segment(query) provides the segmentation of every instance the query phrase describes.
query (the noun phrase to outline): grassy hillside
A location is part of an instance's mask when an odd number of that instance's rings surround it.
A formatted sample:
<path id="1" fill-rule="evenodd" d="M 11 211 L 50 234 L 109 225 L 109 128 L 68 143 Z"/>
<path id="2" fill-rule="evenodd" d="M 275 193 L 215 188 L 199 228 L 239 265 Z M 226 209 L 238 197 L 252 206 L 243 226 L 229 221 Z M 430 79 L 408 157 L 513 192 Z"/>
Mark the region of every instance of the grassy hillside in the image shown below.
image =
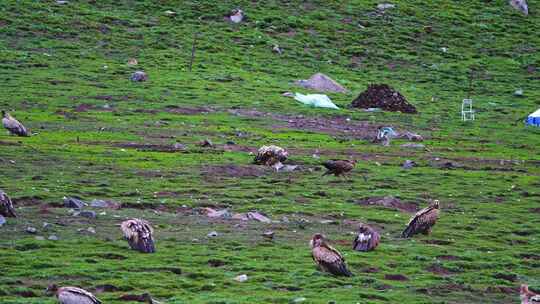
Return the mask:
<path id="1" fill-rule="evenodd" d="M 0 9 L 0 105 L 36 133 L 30 138 L 17 138 L 0 131 L 0 188 L 13 197 L 19 217 L 0 227 L 0 303 L 56 303 L 43 292 L 50 283 L 79 286 L 95 293 L 104 303 L 128 303 L 125 296 L 146 293 L 165 303 L 519 303 L 518 287 L 522 282 L 540 290 L 540 129 L 523 126 L 522 119 L 540 106 L 539 0 L 529 0 L 530 15 L 526 18 L 503 1 L 392 1 L 397 7 L 380 12 L 375 1 L 72 1 L 68 2 L 4 0 Z M 409 206 L 423 208 L 432 199 L 440 199 L 443 213 L 432 234 L 405 240 L 398 237 L 412 214 L 397 209 L 361 204 L 366 198 L 394 196 Z M 324 72 L 349 89 L 349 94 L 328 94 L 341 110 L 312 109 L 280 95 L 285 91 L 310 92 L 294 86 L 293 81 L 309 77 L 316 72 Z M 387 83 L 402 93 L 420 112 L 415 115 L 385 112 L 370 113 L 348 107 L 350 102 L 371 83 Z M 347 259 L 354 278 L 336 278 L 315 270 L 307 243 L 315 232 L 324 232 Z M 117 224 L 129 216 L 149 219 L 156 229 L 157 253 L 147 255 L 128 250 Z M 276 172 L 251 164 L 254 151 L 264 144 L 276 144 L 290 150 L 290 163 L 301 165 L 296 172 Z M 388 148 L 369 141 L 379 124 L 423 135 L 425 149 L 403 149 L 404 140 L 394 140 Z M 96 209 L 97 219 L 75 216 L 62 203 L 63 196 L 111 200 L 123 204 L 121 209 Z M 351 251 L 350 245 L 359 222 L 369 223 L 381 232 L 382 242 L 377 250 L 368 254 Z M 320 162 L 331 158 L 355 158 L 360 162 L 349 178 L 321 177 Z M 272 219 L 272 223 L 209 218 L 202 214 L 203 206 L 239 212 L 260 211 Z M 467 123 L 460 122 L 460 101 L 468 95 L 468 74 L 474 71 L 473 93 L 478 120 Z M 248 16 L 240 25 L 226 22 L 223 16 L 239 6 Z M 148 73 L 149 81 L 136 84 L 128 80 L 136 69 Z M 188 68 L 194 34 L 199 38 L 192 72 Z M 419 165 L 408 171 L 400 167 L 407 158 Z M 209 138 L 216 146 L 203 149 L 197 143 Z M 276 231 L 274 241 L 260 235 L 266 230 Z M 182 151 L 168 151 L 176 142 L 186 146 Z M 249 279 L 241 284 L 233 278 L 246 273 Z M 276 43 L 285 51 L 280 55 L 271 51 Z M 519 87 L 525 92 L 523 98 L 512 95 Z M 137 58 L 138 66 L 127 65 L 128 58 Z M 37 228 L 37 234 L 26 233 L 27 226 Z M 213 230 L 218 237 L 206 237 Z"/>

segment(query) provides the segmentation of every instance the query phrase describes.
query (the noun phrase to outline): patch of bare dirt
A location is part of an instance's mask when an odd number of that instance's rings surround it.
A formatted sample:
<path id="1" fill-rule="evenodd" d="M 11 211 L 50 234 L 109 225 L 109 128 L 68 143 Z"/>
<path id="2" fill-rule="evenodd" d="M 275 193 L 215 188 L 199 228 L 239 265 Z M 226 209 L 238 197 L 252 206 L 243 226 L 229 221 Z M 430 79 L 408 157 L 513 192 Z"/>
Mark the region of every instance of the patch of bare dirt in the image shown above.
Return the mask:
<path id="1" fill-rule="evenodd" d="M 514 294 L 519 294 L 519 288 L 517 287 L 497 286 L 490 286 L 486 288 L 486 292 L 489 293 L 496 293 L 511 294 L 516 295 Z"/>
<path id="2" fill-rule="evenodd" d="M 374 197 L 357 200 L 355 202 L 360 205 L 369 206 L 380 206 L 406 212 L 412 213 L 417 211 L 417 204 L 412 203 L 404 202 L 397 198 L 390 196 L 385 197 Z"/>
<path id="3" fill-rule="evenodd" d="M 235 115 L 247 117 L 262 118 L 270 118 L 284 123 L 284 125 L 278 125 L 273 127 L 280 128 L 289 128 L 324 133 L 332 135 L 339 135 L 364 139 L 372 139 L 376 136 L 378 126 L 364 121 L 353 121 L 346 117 L 337 116 L 332 118 L 318 117 L 307 117 L 303 115 L 290 116 L 288 115 L 268 113 L 263 112 L 252 109 L 231 109 L 228 113 Z"/>
<path id="4" fill-rule="evenodd" d="M 444 240 L 430 239 L 426 239 L 428 240 L 423 240 L 421 241 L 427 244 L 440 245 L 446 246 L 444 245 L 449 245 L 453 243 L 452 241 Z"/>
<path id="5" fill-rule="evenodd" d="M 387 274 L 383 277 L 387 280 L 400 281 L 408 281 L 409 279 L 409 278 L 402 274 Z"/>
<path id="6" fill-rule="evenodd" d="M 241 165 L 230 164 L 226 165 L 206 166 L 202 168 L 202 173 L 204 177 L 212 179 L 218 177 L 257 177 L 262 176 L 270 172 L 272 170 L 264 166 L 248 165 Z"/>
<path id="7" fill-rule="evenodd" d="M 435 274 L 438 275 L 446 276 L 454 274 L 454 272 L 453 271 L 438 264 L 433 264 L 426 268 L 426 270 Z"/>
<path id="8" fill-rule="evenodd" d="M 460 257 L 455 256 L 451 255 L 441 255 L 436 257 L 438 258 L 436 259 L 450 261 L 460 260 Z"/>
<path id="9" fill-rule="evenodd" d="M 0 146 L 19 146 L 22 144 L 19 142 L 14 142 L 4 141 L 0 141 Z"/>
<path id="10" fill-rule="evenodd" d="M 210 113 L 215 111 L 214 109 L 207 107 L 182 107 L 174 105 L 169 105 L 165 106 L 165 111 L 172 113 L 188 115 L 193 115 L 206 113 Z"/>

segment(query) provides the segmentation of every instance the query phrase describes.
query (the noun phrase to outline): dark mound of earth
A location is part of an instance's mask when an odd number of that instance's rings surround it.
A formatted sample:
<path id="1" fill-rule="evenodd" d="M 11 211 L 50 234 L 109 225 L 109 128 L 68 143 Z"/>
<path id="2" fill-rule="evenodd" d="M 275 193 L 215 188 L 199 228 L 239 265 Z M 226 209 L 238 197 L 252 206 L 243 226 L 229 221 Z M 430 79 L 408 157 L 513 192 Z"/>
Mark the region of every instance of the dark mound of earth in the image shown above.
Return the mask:
<path id="1" fill-rule="evenodd" d="M 390 111 L 408 113 L 417 113 L 416 108 L 406 100 L 404 96 L 386 84 L 372 84 L 352 102 L 352 106 L 356 108 L 379 108 L 386 111 Z"/>

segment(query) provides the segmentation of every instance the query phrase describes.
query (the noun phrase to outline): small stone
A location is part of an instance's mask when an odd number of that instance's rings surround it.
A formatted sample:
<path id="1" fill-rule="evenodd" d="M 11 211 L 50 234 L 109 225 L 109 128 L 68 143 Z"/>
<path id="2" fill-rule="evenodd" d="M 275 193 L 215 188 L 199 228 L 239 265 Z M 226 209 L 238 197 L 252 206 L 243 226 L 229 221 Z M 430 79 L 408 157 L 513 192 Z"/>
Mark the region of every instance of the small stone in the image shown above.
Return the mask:
<path id="1" fill-rule="evenodd" d="M 47 229 L 51 227 L 51 224 L 47 222 L 43 222 L 43 227 L 42 225 L 43 229 Z"/>
<path id="2" fill-rule="evenodd" d="M 416 166 L 416 163 L 414 161 L 410 160 L 407 160 L 403 163 L 402 168 L 405 169 L 410 169 Z"/>
<path id="3" fill-rule="evenodd" d="M 281 221 L 284 223 L 289 223 L 290 221 L 288 217 L 284 216 L 281 218 Z"/>
<path id="4" fill-rule="evenodd" d="M 168 10 L 164 12 L 165 14 L 165 15 L 169 16 L 173 16 L 177 14 L 176 12 L 171 10 Z"/>
<path id="5" fill-rule="evenodd" d="M 230 16 L 229 17 L 230 21 L 234 23 L 238 23 L 242 22 L 244 18 L 244 14 L 242 10 L 240 9 L 236 9 L 232 11 Z"/>
<path id="6" fill-rule="evenodd" d="M 268 230 L 270 231 L 266 231 L 261 235 L 264 237 L 269 239 L 273 239 L 275 235 L 274 231 Z"/>
<path id="7" fill-rule="evenodd" d="M 174 149 L 177 150 L 185 150 L 187 149 L 186 145 L 179 143 L 175 143 L 173 146 Z"/>
<path id="8" fill-rule="evenodd" d="M 45 240 L 46 239 L 42 236 L 35 236 L 35 239 L 41 241 Z"/>
<path id="9" fill-rule="evenodd" d="M 333 220 L 321 220 L 320 223 L 323 224 L 337 224 L 337 222 Z"/>
<path id="10" fill-rule="evenodd" d="M 60 5 L 64 5 L 69 3 L 69 1 L 59 0 L 57 0 L 56 3 Z"/>
<path id="11" fill-rule="evenodd" d="M 244 282 L 248 280 L 248 276 L 246 274 L 242 274 L 242 275 L 237 276 L 233 279 L 239 282 Z"/>
<path id="12" fill-rule="evenodd" d="M 37 229 L 33 227 L 27 227 L 26 230 L 27 233 L 33 234 L 37 233 Z"/>
<path id="13" fill-rule="evenodd" d="M 520 88 L 516 90 L 515 89 L 514 96 L 518 97 L 522 97 L 524 96 L 524 92 L 523 89 Z"/>
<path id="14" fill-rule="evenodd" d="M 96 212 L 88 210 L 86 210 L 82 211 L 75 214 L 82 217 L 90 218 L 92 219 L 96 218 Z"/>
<path id="15" fill-rule="evenodd" d="M 281 168 L 282 173 L 283 172 L 290 172 L 295 171 L 298 167 L 298 165 L 286 165 Z"/>
<path id="16" fill-rule="evenodd" d="M 136 82 L 143 82 L 148 80 L 148 77 L 146 73 L 142 71 L 136 71 L 131 75 L 130 80 Z"/>
<path id="17" fill-rule="evenodd" d="M 77 198 L 69 197 L 64 197 L 64 206 L 67 208 L 80 209 L 87 205 L 85 202 Z"/>
<path id="18" fill-rule="evenodd" d="M 233 141 L 227 141 L 226 144 L 229 145 L 235 145 L 237 144 Z"/>
<path id="19" fill-rule="evenodd" d="M 6 223 L 6 219 L 1 215 L 0 216 L 0 227 L 4 225 Z"/>
<path id="20" fill-rule="evenodd" d="M 86 231 L 92 234 L 95 234 L 96 232 L 94 228 L 93 227 L 89 227 Z"/>
<path id="21" fill-rule="evenodd" d="M 48 238 L 48 240 L 56 241 L 60 239 L 55 235 L 50 235 Z"/>
<path id="22" fill-rule="evenodd" d="M 219 236 L 217 235 L 219 234 L 215 231 L 213 231 L 209 233 L 208 232 L 207 237 L 211 238 Z"/>
<path id="23" fill-rule="evenodd" d="M 206 139 L 202 141 L 198 144 L 202 147 L 212 147 L 214 146 L 211 140 L 210 139 Z"/>
<path id="24" fill-rule="evenodd" d="M 380 3 L 382 4 L 378 4 L 377 7 L 378 10 L 383 10 L 395 8 L 395 5 L 394 4 L 386 3 Z"/>
<path id="25" fill-rule="evenodd" d="M 246 214 L 248 218 L 254 220 L 265 223 L 269 223 L 272 221 L 267 217 L 258 212 L 249 212 Z"/>
<path id="26" fill-rule="evenodd" d="M 272 51 L 280 55 L 284 52 L 283 51 L 279 46 L 279 44 L 278 46 L 277 44 L 273 46 Z"/>
<path id="27" fill-rule="evenodd" d="M 420 149 L 424 149 L 425 147 L 426 146 L 422 144 L 406 143 L 401 145 L 400 146 L 400 147 L 405 148 Z"/>
<path id="28" fill-rule="evenodd" d="M 304 297 L 299 297 L 294 299 L 290 302 L 294 303 L 298 303 L 305 302 L 307 299 Z"/>
<path id="29" fill-rule="evenodd" d="M 138 63 L 137 59 L 133 58 L 130 58 L 127 63 L 129 64 L 127 65 L 133 65 L 133 66 L 138 64 Z"/>

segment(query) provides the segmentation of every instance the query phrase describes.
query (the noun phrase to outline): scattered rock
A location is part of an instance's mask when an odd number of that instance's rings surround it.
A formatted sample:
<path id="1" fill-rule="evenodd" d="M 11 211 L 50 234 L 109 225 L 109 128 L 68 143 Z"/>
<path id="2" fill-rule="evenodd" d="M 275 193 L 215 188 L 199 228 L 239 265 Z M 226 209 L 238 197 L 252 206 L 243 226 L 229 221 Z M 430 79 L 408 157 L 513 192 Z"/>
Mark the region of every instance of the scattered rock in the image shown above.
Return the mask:
<path id="1" fill-rule="evenodd" d="M 40 241 L 44 241 L 46 239 L 42 236 L 35 236 L 35 239 Z"/>
<path id="2" fill-rule="evenodd" d="M 285 165 L 281 167 L 279 171 L 284 172 L 290 172 L 295 171 L 298 167 L 298 165 Z"/>
<path id="3" fill-rule="evenodd" d="M 248 276 L 246 274 L 242 274 L 242 275 L 237 276 L 233 279 L 236 281 L 240 282 L 244 282 L 248 280 Z"/>
<path id="4" fill-rule="evenodd" d="M 399 135 L 398 138 L 404 138 L 409 140 L 410 141 L 417 142 L 421 142 L 425 139 L 420 135 L 415 133 L 409 132 L 408 131 L 404 133 Z"/>
<path id="5" fill-rule="evenodd" d="M 86 210 L 82 211 L 74 213 L 75 216 L 79 216 L 88 218 L 93 219 L 95 219 L 97 215 L 96 216 L 96 212 L 89 210 Z"/>
<path id="6" fill-rule="evenodd" d="M 51 227 L 51 224 L 47 222 L 43 222 L 42 228 L 46 230 L 47 229 Z"/>
<path id="7" fill-rule="evenodd" d="M 524 90 L 520 88 L 516 90 L 515 89 L 514 96 L 519 97 L 523 97 L 524 95 Z"/>
<path id="8" fill-rule="evenodd" d="M 211 218 L 231 218 L 232 216 L 230 212 L 226 209 L 220 210 L 215 210 L 211 208 L 204 208 L 205 211 L 207 216 Z"/>
<path id="9" fill-rule="evenodd" d="M 423 144 L 407 143 L 403 144 L 399 146 L 403 148 L 420 149 L 425 149 L 425 145 Z"/>
<path id="10" fill-rule="evenodd" d="M 1 215 L 0 216 L 0 227 L 4 225 L 6 223 L 6 219 Z"/>
<path id="11" fill-rule="evenodd" d="M 96 199 L 95 199 L 90 203 L 90 207 L 97 208 L 102 208 L 119 209 L 121 206 L 121 204 L 113 201 L 108 201 Z"/>
<path id="12" fill-rule="evenodd" d="M 33 227 L 27 227 L 26 230 L 27 233 L 33 234 L 37 233 L 37 229 Z"/>
<path id="13" fill-rule="evenodd" d="M 304 297 L 299 297 L 294 299 L 290 302 L 293 303 L 301 303 L 306 301 L 307 299 Z"/>
<path id="14" fill-rule="evenodd" d="M 213 147 L 214 145 L 210 139 L 206 139 L 199 143 L 199 145 L 202 147 Z"/>
<path id="15" fill-rule="evenodd" d="M 48 238 L 48 240 L 56 241 L 60 239 L 55 235 L 50 235 Z"/>
<path id="16" fill-rule="evenodd" d="M 77 198 L 69 197 L 64 197 L 64 205 L 66 208 L 81 209 L 88 204 L 85 203 L 85 202 Z"/>
<path id="17" fill-rule="evenodd" d="M 166 15 L 172 17 L 170 16 L 175 16 L 177 13 L 175 11 L 169 10 L 167 10 L 163 13 Z"/>
<path id="18" fill-rule="evenodd" d="M 405 169 L 410 169 L 416 166 L 417 164 L 413 161 L 411 160 L 407 160 L 403 163 L 402 168 Z"/>
<path id="19" fill-rule="evenodd" d="M 500 279 L 508 281 L 513 282 L 517 281 L 518 278 L 516 274 L 508 273 L 498 273 L 494 275 L 494 278 L 499 279 Z"/>
<path id="20" fill-rule="evenodd" d="M 528 6 L 526 0 L 510 0 L 509 2 L 511 6 L 520 11 L 526 16 L 528 15 Z"/>
<path id="21" fill-rule="evenodd" d="M 86 231 L 89 233 L 94 234 L 96 233 L 96 231 L 93 227 L 89 227 Z"/>
<path id="22" fill-rule="evenodd" d="M 279 44 L 278 46 L 277 44 L 273 46 L 272 51 L 280 55 L 284 52 L 283 51 L 279 46 Z"/>
<path id="23" fill-rule="evenodd" d="M 234 9 L 229 16 L 229 20 L 234 23 L 238 23 L 242 22 L 244 18 L 244 14 L 242 10 L 240 9 Z"/>
<path id="24" fill-rule="evenodd" d="M 179 143 L 175 143 L 173 146 L 174 149 L 178 151 L 183 151 L 187 150 L 187 146 L 183 144 Z"/>
<path id="25" fill-rule="evenodd" d="M 407 212 L 416 212 L 417 208 L 417 205 L 412 203 L 403 202 L 399 199 L 392 196 L 386 196 L 384 197 L 374 197 L 357 200 L 356 203 L 363 205 L 370 205 L 381 206 Z"/>
<path id="26" fill-rule="evenodd" d="M 264 237 L 269 239 L 273 239 L 275 235 L 274 231 L 268 230 L 270 231 L 266 231 L 261 235 Z"/>
<path id="27" fill-rule="evenodd" d="M 69 3 L 69 1 L 59 0 L 57 0 L 56 3 L 60 5 L 64 5 Z"/>
<path id="28" fill-rule="evenodd" d="M 146 73 L 142 71 L 136 71 L 130 76 L 130 80 L 136 82 L 143 82 L 148 80 L 148 77 Z"/>
<path id="29" fill-rule="evenodd" d="M 402 281 L 406 281 L 410 280 L 404 275 L 400 274 L 387 274 L 383 277 L 387 280 Z"/>
<path id="30" fill-rule="evenodd" d="M 138 65 L 138 63 L 137 59 L 133 58 L 129 58 L 127 63 L 128 65 L 132 65 L 133 66 Z"/>
<path id="31" fill-rule="evenodd" d="M 395 8 L 395 5 L 394 4 L 386 3 L 382 3 L 377 5 L 377 9 L 383 11 L 383 10 Z"/>
<path id="32" fill-rule="evenodd" d="M 352 106 L 356 108 L 380 108 L 386 111 L 397 111 L 405 113 L 417 113 L 416 108 L 406 100 L 404 96 L 386 84 L 372 84 L 352 102 Z"/>
<path id="33" fill-rule="evenodd" d="M 330 92 L 347 93 L 348 90 L 326 75 L 321 73 L 316 73 L 306 80 L 299 80 L 294 83 L 297 85 L 309 89 L 324 92 Z"/>
<path id="34" fill-rule="evenodd" d="M 245 215 L 247 215 L 248 219 L 254 220 L 265 223 L 270 223 L 271 221 L 270 219 L 258 212 L 249 212 Z"/>
<path id="35" fill-rule="evenodd" d="M 209 233 L 208 232 L 207 237 L 211 238 L 219 236 L 217 235 L 219 234 L 215 231 L 213 231 Z"/>

